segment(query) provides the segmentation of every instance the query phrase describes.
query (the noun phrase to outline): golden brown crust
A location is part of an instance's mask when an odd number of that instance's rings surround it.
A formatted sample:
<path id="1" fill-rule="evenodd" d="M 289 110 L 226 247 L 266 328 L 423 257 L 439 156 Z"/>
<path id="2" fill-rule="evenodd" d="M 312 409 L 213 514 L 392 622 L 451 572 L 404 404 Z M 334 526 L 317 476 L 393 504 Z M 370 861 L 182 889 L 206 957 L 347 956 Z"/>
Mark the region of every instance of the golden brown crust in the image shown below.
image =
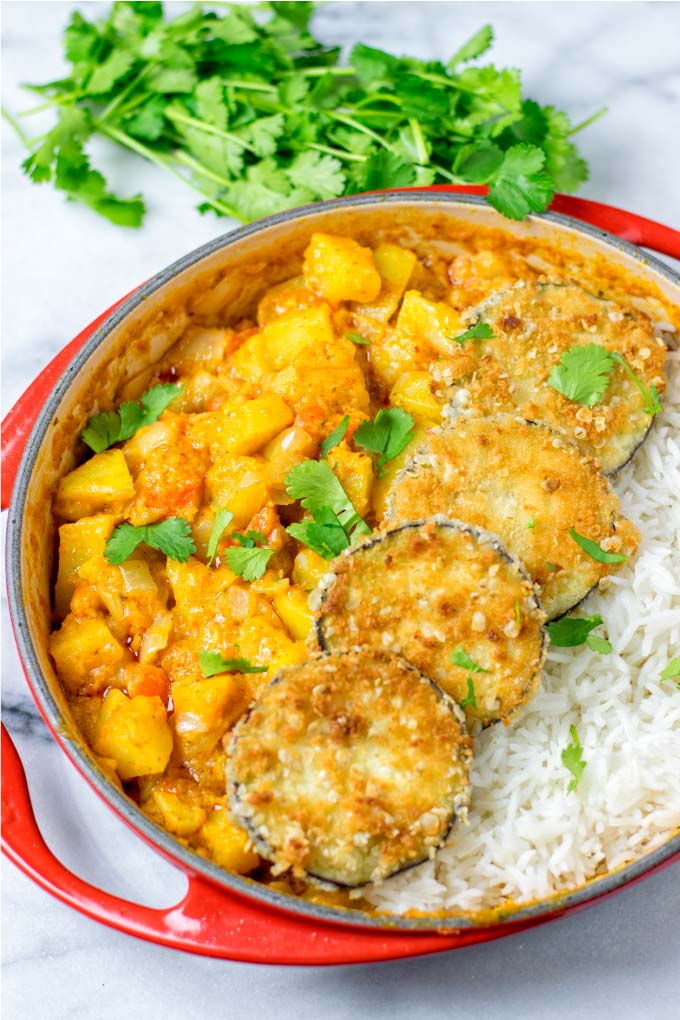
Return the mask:
<path id="1" fill-rule="evenodd" d="M 616 366 L 602 402 L 590 408 L 566 398 L 546 383 L 551 368 L 559 363 L 562 354 L 573 346 L 594 343 L 621 354 L 646 387 L 654 385 L 660 393 L 665 389 L 664 367 L 666 347 L 655 335 L 650 319 L 642 313 L 596 297 L 574 284 L 519 284 L 489 297 L 470 317 L 490 324 L 494 337 L 465 343 L 451 390 L 454 405 L 480 415 L 518 411 L 524 418 L 541 420 L 565 430 L 587 454 L 596 458 L 607 474 L 621 467 L 645 438 L 653 419 L 644 410 L 644 400 L 639 390 L 621 368 Z"/>
<path id="2" fill-rule="evenodd" d="M 316 655 L 303 664 L 282 670 L 260 695 L 247 717 L 238 726 L 231 741 L 227 774 L 232 812 L 250 833 L 260 852 L 274 863 L 274 874 L 287 871 L 343 886 L 356 886 L 379 880 L 432 856 L 447 835 L 456 813 L 466 807 L 470 743 L 458 708 L 437 686 L 401 658 L 368 648 L 341 654 Z"/>
<path id="3" fill-rule="evenodd" d="M 582 600 L 598 580 L 621 565 L 598 563 L 582 550 L 570 536 L 570 528 L 612 551 L 634 553 L 639 537 L 636 528 L 621 516 L 619 502 L 607 478 L 601 474 L 597 462 L 581 453 L 575 444 L 548 426 L 505 414 L 487 418 L 460 418 L 448 427 L 429 431 L 426 440 L 396 478 L 388 495 L 387 521 L 411 521 L 415 515 L 445 514 L 497 534 L 509 552 L 521 560 L 540 590 L 541 601 L 549 619 L 561 615 Z"/>
<path id="4" fill-rule="evenodd" d="M 335 651 L 361 643 L 399 653 L 438 683 L 460 704 L 468 697 L 468 670 L 451 664 L 450 654 L 460 647 L 483 670 L 472 678 L 476 704 L 465 705 L 467 719 L 485 725 L 508 717 L 533 696 L 539 683 L 544 647 L 543 614 L 531 582 L 519 563 L 507 554 L 496 538 L 462 523 L 441 518 L 404 525 L 373 538 L 336 558 L 324 583 L 316 627 L 321 646 Z"/>

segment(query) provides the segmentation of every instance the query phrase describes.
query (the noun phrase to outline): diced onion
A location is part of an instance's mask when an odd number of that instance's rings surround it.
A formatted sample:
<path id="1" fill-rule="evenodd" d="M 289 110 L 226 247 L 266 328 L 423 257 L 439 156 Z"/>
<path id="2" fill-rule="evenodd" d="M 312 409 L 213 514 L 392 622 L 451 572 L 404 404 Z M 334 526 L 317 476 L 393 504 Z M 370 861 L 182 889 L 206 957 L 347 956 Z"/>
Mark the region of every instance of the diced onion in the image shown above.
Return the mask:
<path id="1" fill-rule="evenodd" d="M 142 641 L 139 653 L 139 660 L 142 664 L 153 662 L 159 652 L 165 649 L 169 642 L 172 629 L 172 619 L 170 614 L 166 613 L 159 617 L 147 630 Z"/>

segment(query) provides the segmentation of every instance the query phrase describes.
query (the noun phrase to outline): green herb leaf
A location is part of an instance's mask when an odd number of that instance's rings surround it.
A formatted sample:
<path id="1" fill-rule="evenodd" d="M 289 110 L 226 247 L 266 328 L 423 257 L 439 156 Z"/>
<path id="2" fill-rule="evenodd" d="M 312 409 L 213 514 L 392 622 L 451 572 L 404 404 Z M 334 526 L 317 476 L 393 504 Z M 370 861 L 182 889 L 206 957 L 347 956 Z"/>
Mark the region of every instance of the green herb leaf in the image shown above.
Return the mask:
<path id="1" fill-rule="evenodd" d="M 600 654 L 611 654 L 613 647 L 610 641 L 598 635 L 590 634 L 586 639 L 586 644 L 594 651 Z"/>
<path id="2" fill-rule="evenodd" d="M 596 543 L 590 539 L 579 534 L 573 528 L 569 528 L 569 533 L 573 540 L 593 559 L 602 563 L 619 563 L 624 562 L 628 559 L 625 555 L 616 553 L 610 553 L 604 550 Z"/>
<path id="3" fill-rule="evenodd" d="M 485 25 L 461 46 L 451 58 L 447 66 L 449 71 L 453 71 L 459 63 L 467 62 L 480 56 L 489 49 L 493 42 L 494 34 L 491 25 Z"/>
<path id="4" fill-rule="evenodd" d="M 336 427 L 321 444 L 320 451 L 322 457 L 326 457 L 331 450 L 337 446 L 343 440 L 350 422 L 350 416 L 346 415 Z"/>
<path id="5" fill-rule="evenodd" d="M 464 709 L 469 706 L 476 709 L 477 705 L 473 677 L 468 675 L 467 682 L 467 694 L 460 702 L 460 707 Z"/>
<path id="6" fill-rule="evenodd" d="M 501 165 L 489 187 L 488 200 L 495 208 L 509 218 L 519 220 L 524 219 L 531 211 L 542 211 L 551 203 L 554 193 L 554 183 L 549 174 L 544 171 L 545 155 L 541 149 L 535 146 L 520 144 L 512 147 L 506 152 Z"/>
<path id="7" fill-rule="evenodd" d="M 663 670 L 660 677 L 661 681 L 665 681 L 670 679 L 674 679 L 680 676 L 680 656 L 679 656 L 672 659 Z"/>
<path id="8" fill-rule="evenodd" d="M 183 563 L 196 551 L 189 524 L 184 518 L 172 518 L 149 525 L 135 526 L 126 522 L 116 528 L 105 546 L 104 557 L 113 565 L 120 565 L 132 554 L 139 544 L 144 543 L 166 555 L 170 559 Z"/>
<path id="9" fill-rule="evenodd" d="M 373 422 L 367 421 L 362 422 L 354 433 L 354 444 L 378 455 L 377 466 L 377 474 L 378 478 L 383 477 L 385 464 L 399 455 L 405 448 L 413 437 L 414 418 L 401 408 L 394 407 L 387 409 L 380 409 Z"/>
<path id="10" fill-rule="evenodd" d="M 259 579 L 264 575 L 269 561 L 274 554 L 274 550 L 254 547 L 232 546 L 226 550 L 225 557 L 228 567 L 235 573 L 247 581 L 251 581 Z"/>
<path id="11" fill-rule="evenodd" d="M 226 529 L 233 519 L 233 513 L 229 510 L 225 508 L 217 508 L 214 519 L 207 546 L 207 565 L 211 566 L 216 555 L 219 542 Z"/>
<path id="12" fill-rule="evenodd" d="M 292 499 L 301 501 L 302 506 L 314 516 L 329 507 L 337 516 L 348 536 L 356 537 L 370 534 L 370 529 L 364 520 L 359 516 L 341 484 L 326 461 L 316 461 L 308 460 L 291 468 L 286 478 L 286 491 Z"/>
<path id="13" fill-rule="evenodd" d="M 568 792 L 575 791 L 587 763 L 583 758 L 583 751 L 577 731 L 574 725 L 570 725 L 570 730 L 571 742 L 561 753 L 561 760 L 563 764 L 572 774 L 573 778 L 569 783 L 567 788 Z"/>
<path id="14" fill-rule="evenodd" d="M 652 384 L 648 390 L 644 385 L 637 375 L 627 363 L 623 357 L 616 352 L 611 352 L 610 356 L 612 360 L 621 366 L 640 392 L 643 398 L 645 404 L 644 409 L 645 413 L 653 417 L 663 410 L 656 387 Z"/>
<path id="15" fill-rule="evenodd" d="M 558 620 L 549 622 L 546 628 L 550 638 L 551 644 L 557 647 L 571 647 L 583 644 L 593 630 L 603 624 L 603 618 L 598 614 L 587 617 L 564 617 Z"/>
<path id="16" fill-rule="evenodd" d="M 104 412 L 89 419 L 88 424 L 81 434 L 83 441 L 97 454 L 114 444 L 131 438 L 139 429 L 156 421 L 167 407 L 182 391 L 182 384 L 159 384 L 149 389 L 141 398 L 141 405 L 134 402 L 126 402 L 121 405 L 118 412 Z"/>
<path id="17" fill-rule="evenodd" d="M 345 337 L 353 343 L 358 346 L 371 346 L 371 341 L 365 338 L 359 334 L 355 332 L 349 332 L 345 333 Z"/>
<path id="18" fill-rule="evenodd" d="M 527 521 L 526 528 L 530 530 L 536 529 L 535 528 L 535 522 L 533 518 L 529 518 L 528 523 Z"/>
<path id="19" fill-rule="evenodd" d="M 450 653 L 450 660 L 452 664 L 467 670 L 472 674 L 481 673 L 488 673 L 488 670 L 480 666 L 472 660 L 460 645 L 458 648 Z"/>
<path id="20" fill-rule="evenodd" d="M 199 653 L 199 662 L 203 675 L 207 678 L 220 674 L 230 672 L 237 672 L 245 674 L 262 673 L 267 672 L 267 668 L 254 665 L 244 658 L 225 658 L 219 650 L 202 649 Z"/>
<path id="21" fill-rule="evenodd" d="M 548 385 L 567 398 L 588 407 L 592 407 L 602 400 L 609 383 L 612 366 L 612 354 L 601 346 L 593 343 L 573 347 L 563 353 L 558 365 L 552 368 L 547 380 Z"/>
<path id="22" fill-rule="evenodd" d="M 462 333 L 454 337 L 448 337 L 449 340 L 462 346 L 467 339 L 489 339 L 495 337 L 491 326 L 484 322 L 479 322 L 474 325 Z"/>
<path id="23" fill-rule="evenodd" d="M 344 549 L 349 548 L 350 542 L 345 529 L 337 515 L 330 507 L 319 507 L 313 512 L 314 522 L 306 521 L 288 526 L 286 530 L 290 535 L 327 560 L 331 560 L 341 553 Z"/>

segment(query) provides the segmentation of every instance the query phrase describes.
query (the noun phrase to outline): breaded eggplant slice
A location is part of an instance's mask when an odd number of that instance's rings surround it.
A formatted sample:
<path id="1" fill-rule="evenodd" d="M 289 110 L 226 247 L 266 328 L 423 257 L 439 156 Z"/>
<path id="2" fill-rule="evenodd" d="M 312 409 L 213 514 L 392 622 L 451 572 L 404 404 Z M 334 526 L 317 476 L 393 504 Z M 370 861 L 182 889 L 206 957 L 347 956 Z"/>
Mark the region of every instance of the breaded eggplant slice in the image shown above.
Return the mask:
<path id="1" fill-rule="evenodd" d="M 229 751 L 227 774 L 231 810 L 276 873 L 291 869 L 293 874 L 336 886 L 355 887 L 378 881 L 432 857 L 447 836 L 456 815 L 466 810 L 471 752 L 462 714 L 453 701 L 434 683 L 401 658 L 368 648 L 314 656 L 301 664 L 283 669 L 263 691 L 245 718 L 236 726 Z"/>
<path id="2" fill-rule="evenodd" d="M 539 684 L 544 652 L 544 615 L 530 578 L 521 564 L 506 552 L 497 537 L 472 526 L 440 517 L 405 524 L 375 536 L 337 556 L 320 585 L 316 627 L 321 647 L 334 651 L 362 643 L 400 654 L 443 688 L 464 708 L 469 725 L 477 721 L 483 725 L 508 719 L 533 696 Z M 474 673 L 450 660 L 459 649 L 480 669 Z"/>
<path id="3" fill-rule="evenodd" d="M 655 336 L 651 320 L 643 313 L 597 297 L 575 284 L 519 284 L 492 296 L 470 313 L 471 321 L 487 323 L 493 330 L 492 338 L 466 341 L 460 353 L 455 382 L 449 391 L 452 399 L 451 411 L 471 411 L 482 416 L 502 412 L 518 412 L 527 419 L 543 421 L 565 430 L 584 452 L 598 460 L 604 472 L 610 474 L 624 466 L 649 432 L 653 418 L 646 413 L 643 395 L 620 365 L 615 365 L 602 401 L 590 408 L 563 396 L 546 383 L 551 369 L 559 363 L 563 353 L 576 345 L 598 344 L 621 355 L 647 389 L 653 384 L 660 393 L 665 389 L 664 366 L 666 351 L 663 341 Z"/>
<path id="4" fill-rule="evenodd" d="M 412 520 L 415 515 L 443 514 L 497 534 L 509 553 L 521 560 L 539 589 L 540 599 L 549 620 L 565 613 L 582 600 L 601 578 L 622 565 L 603 564 L 588 556 L 572 538 L 570 528 L 612 552 L 634 553 L 640 538 L 636 528 L 620 514 L 620 503 L 596 461 L 582 453 L 574 442 L 543 423 L 529 422 L 514 416 L 500 415 L 488 418 L 457 418 L 451 426 L 430 430 L 422 444 L 395 479 L 388 493 L 386 520 L 395 523 Z"/>

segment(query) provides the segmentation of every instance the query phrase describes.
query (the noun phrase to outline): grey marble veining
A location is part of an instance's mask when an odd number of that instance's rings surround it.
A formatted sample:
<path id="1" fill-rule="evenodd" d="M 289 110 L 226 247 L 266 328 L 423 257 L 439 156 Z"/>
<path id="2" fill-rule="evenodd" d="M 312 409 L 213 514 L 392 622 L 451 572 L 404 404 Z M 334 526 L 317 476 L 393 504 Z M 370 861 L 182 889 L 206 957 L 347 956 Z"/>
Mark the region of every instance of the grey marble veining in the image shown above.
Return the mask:
<path id="1" fill-rule="evenodd" d="M 578 1017 L 665 1020 L 677 1017 L 680 988 L 680 880 L 677 866 L 583 913 L 511 939 L 441 957 L 377 966 L 310 971 L 281 968 L 266 969 L 190 957 L 135 941 L 97 925 L 54 901 L 11 866 L 3 863 L 4 1016 L 11 1020 L 118 1020 L 131 1014 L 182 1020 L 201 1014 L 240 1020 L 294 1020 L 444 1016 L 493 1020 Z M 488 20 L 496 29 L 495 62 L 522 66 L 526 94 L 566 110 L 576 123 L 604 104 L 609 114 L 578 138 L 592 175 L 580 193 L 680 227 L 680 5 L 676 3 L 329 3 L 318 10 L 315 25 L 322 38 L 348 46 L 357 41 L 430 58 L 446 58 L 463 39 Z M 122 193 L 144 192 L 150 211 L 140 232 L 113 227 L 49 189 L 32 186 L 18 170 L 22 148 L 3 123 L 3 391 L 5 412 L 49 358 L 103 309 L 173 259 L 228 228 L 230 223 L 196 215 L 192 193 L 142 162 L 95 143 L 92 157 Z M 186 880 L 124 828 L 83 782 L 50 737 L 29 695 L 10 633 L 3 588 L 2 603 L 4 716 L 24 760 L 39 822 L 50 845 L 65 864 L 99 887 L 156 907 L 180 900 Z M 59 38 L 72 4 L 7 2 L 3 4 L 3 103 L 15 111 L 34 102 L 17 84 L 54 78 L 62 72 Z M 103 13 L 104 3 L 78 3 L 86 14 Z M 50 121 L 39 115 L 29 129 L 38 135 Z"/>

